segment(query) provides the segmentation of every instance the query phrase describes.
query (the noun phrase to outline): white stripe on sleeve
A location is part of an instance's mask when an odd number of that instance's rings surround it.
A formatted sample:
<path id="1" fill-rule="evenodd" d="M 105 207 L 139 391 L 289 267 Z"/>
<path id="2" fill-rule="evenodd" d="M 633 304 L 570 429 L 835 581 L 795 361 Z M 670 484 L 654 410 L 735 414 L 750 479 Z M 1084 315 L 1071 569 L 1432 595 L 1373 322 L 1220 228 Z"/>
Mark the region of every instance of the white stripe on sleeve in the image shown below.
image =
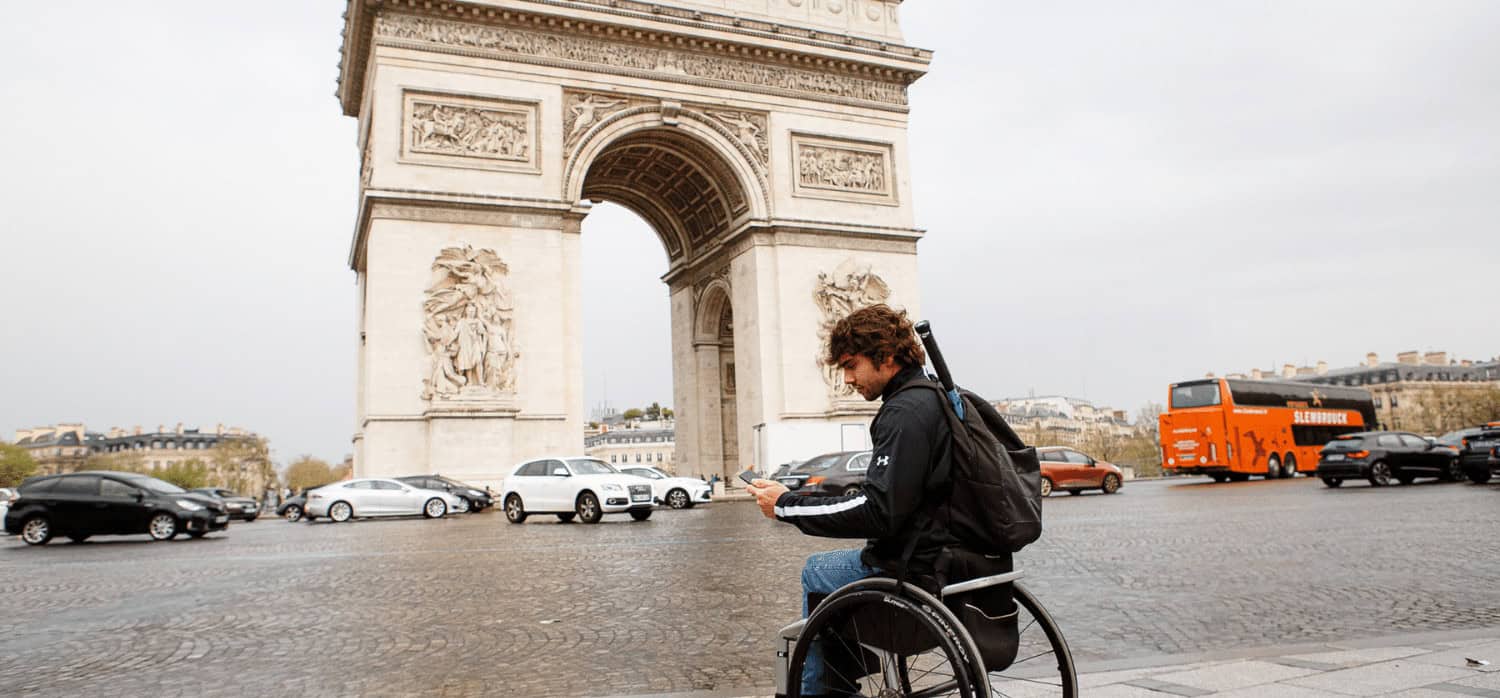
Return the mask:
<path id="1" fill-rule="evenodd" d="M 834 504 L 777 506 L 773 511 L 778 518 L 786 518 L 829 515 L 853 509 L 863 505 L 866 501 L 866 497 L 862 494 L 852 499 Z"/>

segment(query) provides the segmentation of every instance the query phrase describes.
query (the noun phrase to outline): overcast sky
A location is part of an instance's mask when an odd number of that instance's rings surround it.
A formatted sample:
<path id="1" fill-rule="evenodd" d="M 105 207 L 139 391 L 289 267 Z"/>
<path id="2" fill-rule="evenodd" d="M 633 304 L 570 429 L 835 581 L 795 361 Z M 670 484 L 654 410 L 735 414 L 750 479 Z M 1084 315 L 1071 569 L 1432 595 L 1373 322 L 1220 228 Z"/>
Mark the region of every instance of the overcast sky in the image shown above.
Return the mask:
<path id="1" fill-rule="evenodd" d="M 919 246 L 923 303 L 959 380 L 987 395 L 1067 394 L 1130 410 L 1162 399 L 1167 383 L 1205 374 L 1327 359 L 1335 367 L 1415 348 L 1477 359 L 1500 355 L 1500 324 L 1491 321 L 1500 251 L 1500 2 L 1017 2 L 913 0 L 902 6 L 907 42 L 937 51 L 931 72 L 911 89 L 910 151 L 918 224 L 929 232 Z M 358 165 L 354 119 L 342 116 L 333 95 L 343 2 L 50 2 L 9 7 L 0 40 L 0 439 L 23 427 L 81 420 L 91 428 L 237 425 L 262 433 L 281 462 L 305 453 L 336 461 L 349 452 L 353 427 L 354 276 L 345 263 L 355 212 Z M 584 223 L 586 406 L 671 403 L 665 252 L 644 222 L 605 204 Z"/>

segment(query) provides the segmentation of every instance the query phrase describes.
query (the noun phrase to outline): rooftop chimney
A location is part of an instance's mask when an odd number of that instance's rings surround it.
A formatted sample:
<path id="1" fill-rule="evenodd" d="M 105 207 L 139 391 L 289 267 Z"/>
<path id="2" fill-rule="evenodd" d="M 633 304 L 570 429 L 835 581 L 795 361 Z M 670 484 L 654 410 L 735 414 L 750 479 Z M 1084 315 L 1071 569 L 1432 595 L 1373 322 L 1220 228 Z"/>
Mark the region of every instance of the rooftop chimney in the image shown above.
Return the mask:
<path id="1" fill-rule="evenodd" d="M 1397 357 L 1397 361 L 1402 364 L 1413 365 L 1420 365 L 1420 352 L 1416 351 L 1407 351 L 1398 353 Z"/>
<path id="2" fill-rule="evenodd" d="M 1446 352 L 1427 352 L 1424 356 L 1424 362 L 1428 365 L 1444 366 L 1449 364 L 1448 357 Z"/>
<path id="3" fill-rule="evenodd" d="M 1281 376 L 1284 378 L 1292 378 L 1297 374 L 1296 367 L 1292 364 L 1284 364 L 1281 371 Z"/>
<path id="4" fill-rule="evenodd" d="M 133 429 L 134 435 L 141 435 L 143 432 L 143 428 L 139 425 L 135 425 Z"/>
<path id="5" fill-rule="evenodd" d="M 1316 365 L 1316 374 L 1321 376 L 1322 375 L 1326 375 L 1328 372 L 1328 366 L 1327 362 L 1323 360 L 1319 360 Z"/>
<path id="6" fill-rule="evenodd" d="M 1367 354 L 1366 359 L 1366 366 L 1372 368 L 1378 366 L 1380 362 L 1379 361 L 1378 354 L 1372 352 Z"/>
<path id="7" fill-rule="evenodd" d="M 181 436 L 184 432 L 184 427 L 183 423 L 179 422 L 176 426 L 176 433 Z"/>

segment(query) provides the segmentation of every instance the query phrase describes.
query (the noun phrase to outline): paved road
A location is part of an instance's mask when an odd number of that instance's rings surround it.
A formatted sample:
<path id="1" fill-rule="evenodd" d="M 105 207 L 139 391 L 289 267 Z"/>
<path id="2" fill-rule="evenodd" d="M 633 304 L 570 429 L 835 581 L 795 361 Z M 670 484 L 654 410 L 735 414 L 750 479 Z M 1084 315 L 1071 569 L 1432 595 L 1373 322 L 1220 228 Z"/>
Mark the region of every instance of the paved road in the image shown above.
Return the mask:
<path id="1" fill-rule="evenodd" d="M 495 512 L 449 518 L 302 524 L 263 519 L 199 541 L 147 542 L 143 536 L 28 548 L 12 537 L 0 545 L 0 692 L 143 694 L 397 694 L 610 695 L 766 687 L 770 683 L 771 637 L 797 609 L 797 574 L 807 553 L 839 546 L 763 520 L 749 502 L 724 502 L 688 511 L 663 511 L 644 524 L 613 516 L 596 527 L 539 519 L 514 527 Z M 1130 482 L 1120 495 L 1057 496 L 1046 502 L 1047 532 L 1019 558 L 1032 586 L 1062 623 L 1081 663 L 1438 630 L 1500 626 L 1500 486 L 1446 485 L 1328 490 L 1312 479 L 1215 485 L 1200 481 Z"/>

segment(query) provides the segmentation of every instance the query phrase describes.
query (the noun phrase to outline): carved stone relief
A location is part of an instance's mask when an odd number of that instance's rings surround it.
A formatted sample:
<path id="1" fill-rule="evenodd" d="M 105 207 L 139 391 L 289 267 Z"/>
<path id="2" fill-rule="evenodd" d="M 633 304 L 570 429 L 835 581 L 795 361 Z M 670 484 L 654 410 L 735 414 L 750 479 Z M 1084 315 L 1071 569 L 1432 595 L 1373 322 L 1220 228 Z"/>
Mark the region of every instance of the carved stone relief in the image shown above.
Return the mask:
<path id="1" fill-rule="evenodd" d="M 794 195 L 809 198 L 827 198 L 841 200 L 896 204 L 891 146 L 887 144 L 850 141 L 793 133 L 792 140 L 797 171 L 793 184 Z"/>
<path id="2" fill-rule="evenodd" d="M 537 105 L 533 103 L 415 92 L 408 92 L 405 97 L 403 155 L 406 160 L 492 169 L 515 169 L 537 171 Z"/>
<path id="3" fill-rule="evenodd" d="M 432 264 L 433 277 L 424 300 L 424 332 L 429 358 L 428 376 L 423 381 L 422 400 L 477 399 L 492 398 L 515 390 L 516 362 L 520 355 L 513 331 L 513 302 L 505 283 L 508 267 L 492 249 L 478 249 L 465 244 L 443 249 Z"/>
<path id="4" fill-rule="evenodd" d="M 361 164 L 360 185 L 361 189 L 366 189 L 370 186 L 373 170 L 373 166 L 371 146 L 369 139 L 367 138 L 361 157 Z"/>
<path id="5" fill-rule="evenodd" d="M 822 320 L 818 330 L 819 345 L 816 361 L 821 370 L 831 398 L 844 399 L 854 396 L 854 391 L 843 383 L 841 368 L 827 365 L 823 360 L 830 335 L 836 324 L 855 310 L 888 301 L 892 294 L 886 282 L 872 271 L 871 265 L 859 263 L 850 257 L 831 273 L 819 272 L 812 297 L 821 312 Z"/>
<path id="6" fill-rule="evenodd" d="M 564 107 L 563 112 L 565 140 L 566 148 L 570 153 L 589 129 L 610 115 L 625 109 L 648 104 L 649 100 L 638 96 L 573 91 L 569 90 L 564 92 Z"/>
<path id="7" fill-rule="evenodd" d="M 761 166 L 767 166 L 769 162 L 769 140 L 768 119 L 766 113 L 738 110 L 720 110 L 709 107 L 702 109 L 703 111 L 729 128 L 735 139 L 753 155 Z"/>
<path id="8" fill-rule="evenodd" d="M 502 55 L 577 62 L 610 72 L 642 71 L 653 73 L 655 78 L 691 82 L 717 82 L 741 89 L 756 87 L 889 105 L 906 105 L 907 97 L 904 84 L 737 59 L 706 53 L 663 49 L 638 44 L 532 31 L 507 27 L 495 27 L 410 15 L 381 15 L 374 30 L 377 39 L 427 42 L 480 49 Z"/>

